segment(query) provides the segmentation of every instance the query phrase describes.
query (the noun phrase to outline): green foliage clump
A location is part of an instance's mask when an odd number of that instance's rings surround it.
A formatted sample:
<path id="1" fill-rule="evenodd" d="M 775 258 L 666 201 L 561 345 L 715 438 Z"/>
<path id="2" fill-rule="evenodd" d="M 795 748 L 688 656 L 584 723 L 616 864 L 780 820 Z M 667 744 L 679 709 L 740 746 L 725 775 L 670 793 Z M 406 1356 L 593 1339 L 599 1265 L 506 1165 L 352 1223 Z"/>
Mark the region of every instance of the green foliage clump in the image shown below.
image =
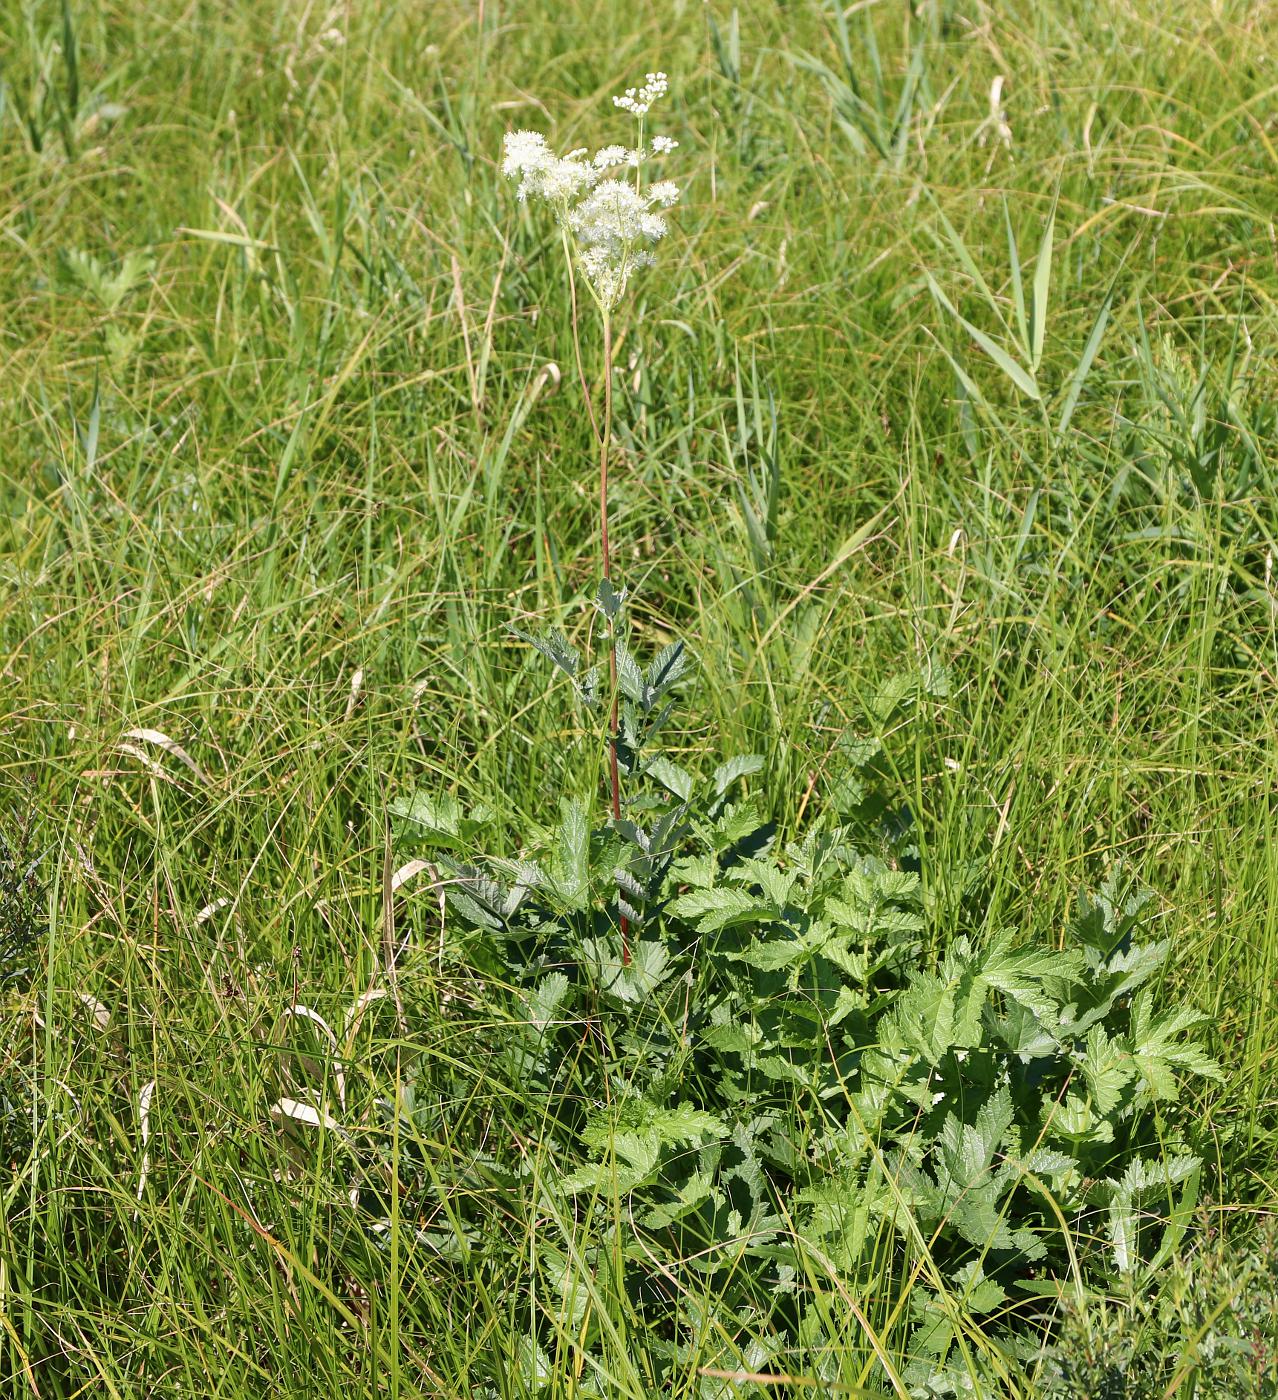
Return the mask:
<path id="1" fill-rule="evenodd" d="M 32 825 L 28 822 L 10 833 L 0 829 L 0 992 L 27 988 L 33 976 L 41 942 L 47 934 L 47 897 L 40 875 L 40 858 L 35 846 Z"/>
<path id="2" fill-rule="evenodd" d="M 1203 1018 L 1156 995 L 1170 943 L 1141 936 L 1148 895 L 1114 871 L 1094 897 L 1083 895 L 1058 945 L 1019 939 L 1011 929 L 959 936 L 933 956 L 923 886 L 907 833 L 884 824 L 872 787 L 873 743 L 842 742 L 841 811 L 785 843 L 743 783 L 762 766 L 758 756 L 739 757 L 702 778 L 673 763 L 658 746 L 688 654 L 675 642 L 642 668 L 621 641 L 618 666 L 627 810 L 620 822 L 599 822 L 585 800 L 564 799 L 559 820 L 514 862 L 459 860 L 457 846 L 481 828 L 452 803 L 420 797 L 398 804 L 405 828 L 447 868 L 446 895 L 466 932 L 455 951 L 508 984 L 507 1032 L 493 1048 L 534 1109 L 538 1142 L 555 1166 L 553 1189 L 566 1212 L 584 1220 L 598 1200 L 620 1203 L 634 1230 L 619 1246 L 626 1288 L 677 1362 L 681 1353 L 675 1278 L 712 1280 L 725 1320 L 767 1338 L 780 1365 L 789 1346 L 836 1358 L 844 1340 L 812 1295 L 821 1279 L 854 1297 L 899 1294 L 903 1305 L 891 1320 L 912 1360 L 902 1380 L 920 1394 L 949 1394 L 970 1369 L 964 1336 L 973 1318 L 1013 1356 L 1030 1355 L 1016 1339 L 1042 1324 L 1050 1303 L 1069 1287 L 1128 1279 L 1166 1260 L 1187 1231 L 1202 1168 L 1188 1123 L 1174 1113 L 1187 1081 L 1219 1073 L 1191 1033 Z M 535 643 L 568 676 L 589 715 L 600 706 L 597 685 L 561 636 Z M 624 914 L 632 934 L 625 945 L 616 929 Z"/>
<path id="3" fill-rule="evenodd" d="M 1165 1400 L 1170 1397 L 1209 1397 L 1213 1400 L 1270 1400 L 1278 1395 L 1278 1237 L 1271 1220 L 1251 1238 L 1234 1232 L 1214 1238 L 1210 1225 L 1201 1230 L 1198 1246 L 1174 1259 L 1160 1287 L 1133 1290 L 1068 1306 L 1058 1338 L 1045 1354 L 1042 1383 L 1043 1400 Z"/>
<path id="4" fill-rule="evenodd" d="M 35 847 L 34 826 L 29 819 L 8 832 L 0 829 L 0 1013 L 8 999 L 30 989 L 48 928 L 47 896 L 41 876 L 40 856 Z M 25 1096 L 17 1071 L 0 1063 L 0 1163 L 6 1164 L 26 1154 L 31 1142 L 31 1122 L 24 1105 Z"/>

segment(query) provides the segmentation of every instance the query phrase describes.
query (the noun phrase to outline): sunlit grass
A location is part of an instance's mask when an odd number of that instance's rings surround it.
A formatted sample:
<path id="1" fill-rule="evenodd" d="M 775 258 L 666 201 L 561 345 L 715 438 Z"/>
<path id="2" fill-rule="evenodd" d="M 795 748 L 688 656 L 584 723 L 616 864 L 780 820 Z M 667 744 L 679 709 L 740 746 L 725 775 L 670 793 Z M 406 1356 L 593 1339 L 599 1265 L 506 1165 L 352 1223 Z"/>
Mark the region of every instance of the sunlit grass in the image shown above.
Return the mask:
<path id="1" fill-rule="evenodd" d="M 439 1113 L 418 1151 L 435 1209 L 376 1236 L 351 1213 L 345 1184 L 366 1143 L 272 1119 L 271 1106 L 324 1078 L 325 1046 L 285 1010 L 301 1002 L 338 1029 L 382 967 L 388 797 L 423 783 L 496 805 L 509 851 L 589 774 L 590 738 L 561 762 L 569 711 L 508 627 L 535 618 L 583 634 L 598 573 L 590 430 L 576 389 L 567 296 L 548 231 L 516 210 L 494 164 L 507 126 L 538 126 L 564 147 L 595 141 L 605 95 L 649 67 L 678 76 L 668 127 L 692 176 L 677 247 L 619 322 L 613 544 L 640 637 L 692 636 L 701 669 L 682 744 L 691 761 L 749 749 L 766 755 L 768 802 L 785 834 L 821 810 L 832 740 L 848 721 L 875 730 L 874 696 L 902 671 L 947 667 L 949 692 L 882 739 L 900 801 L 914 812 L 935 931 L 1058 933 L 1076 891 L 1120 855 L 1155 891 L 1175 955 L 1169 992 L 1212 1013 L 1207 1037 L 1229 1076 L 1200 1106 L 1214 1153 L 1204 1190 L 1225 1212 L 1273 1205 L 1278 1028 L 1273 419 L 1278 278 L 1272 222 L 1274 30 L 1260 5 L 867 6 L 840 25 L 819 4 L 470 6 L 69 5 L 35 2 L 0 15 L 6 59 L 0 132 L 0 500 L 0 768 L 7 833 L 34 810 L 53 932 L 35 981 L 1 987 L 0 1070 L 35 1109 L 34 1143 L 1 1142 L 0 1390 L 43 1395 L 534 1394 L 516 1298 L 540 1251 L 571 1257 L 627 1228 L 624 1199 L 569 1217 L 529 1139 L 528 1104 L 490 1068 L 491 979 L 440 951 L 439 907 L 428 878 L 407 882 L 393 903 L 407 1037 L 388 998 L 369 1004 L 344 1054 L 351 1124 L 366 1123 L 411 1063 L 427 1066 Z M 599 1375 L 551 1297 L 541 1301 L 555 1365 L 542 1394 L 651 1395 L 657 1353 L 614 1270 L 584 1268 Z M 838 1383 L 888 1395 L 909 1336 L 893 1296 L 848 1302 L 837 1276 L 808 1280 L 847 1345 Z M 1040 366 L 1047 417 L 937 299 L 1018 354 L 1012 228 L 1030 331 L 1036 256 L 1056 208 Z M 710 1286 L 688 1277 L 679 1395 L 719 1394 L 697 1370 L 749 1356 L 749 1325 L 717 1316 Z M 1109 315 L 1064 433 L 1059 408 L 1108 297 Z M 793 1356 L 791 1393 L 842 1394 L 813 1355 Z M 990 132 L 990 85 L 1000 75 L 1011 149 Z M 1034 1365 L 1005 1361 L 1007 1394 L 1035 1394 Z M 489 1171 L 525 1151 L 518 1190 Z M 138 1098 L 153 1083 L 145 1144 Z"/>

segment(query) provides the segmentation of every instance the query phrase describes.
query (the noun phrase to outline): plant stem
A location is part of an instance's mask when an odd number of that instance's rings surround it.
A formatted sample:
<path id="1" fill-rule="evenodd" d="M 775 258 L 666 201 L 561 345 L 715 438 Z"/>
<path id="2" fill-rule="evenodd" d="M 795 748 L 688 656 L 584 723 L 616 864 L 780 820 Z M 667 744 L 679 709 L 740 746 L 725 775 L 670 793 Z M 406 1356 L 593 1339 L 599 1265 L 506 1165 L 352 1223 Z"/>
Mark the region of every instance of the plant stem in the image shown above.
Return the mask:
<path id="1" fill-rule="evenodd" d="M 602 317 L 604 350 L 604 402 L 602 431 L 600 437 L 600 515 L 602 570 L 604 580 L 611 584 L 611 561 L 608 530 L 608 456 L 611 431 L 613 380 L 611 315 L 606 310 Z M 617 749 L 618 727 L 618 704 L 616 626 L 615 617 L 609 617 L 609 665 L 611 702 L 608 739 L 611 806 L 614 822 L 619 822 L 621 815 L 619 771 Z M 629 923 L 624 914 L 620 918 L 623 967 L 630 964 Z"/>
<path id="2" fill-rule="evenodd" d="M 575 360 L 584 400 L 593 434 L 599 440 L 599 426 L 596 418 L 593 399 L 586 376 L 581 349 L 579 329 L 579 316 L 573 256 L 566 227 L 562 227 L 561 234 L 568 275 L 570 295 L 571 325 Z"/>

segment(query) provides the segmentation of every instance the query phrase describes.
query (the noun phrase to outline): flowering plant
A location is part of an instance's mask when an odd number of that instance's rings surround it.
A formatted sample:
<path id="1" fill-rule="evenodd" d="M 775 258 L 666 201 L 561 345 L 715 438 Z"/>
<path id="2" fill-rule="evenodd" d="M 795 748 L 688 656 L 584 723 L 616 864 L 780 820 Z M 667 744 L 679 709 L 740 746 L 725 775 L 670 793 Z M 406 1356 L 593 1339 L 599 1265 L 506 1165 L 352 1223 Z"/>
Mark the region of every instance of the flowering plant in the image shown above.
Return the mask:
<path id="1" fill-rule="evenodd" d="M 608 748 L 610 799 L 614 825 L 622 821 L 618 745 L 619 734 L 617 621 L 624 592 L 613 588 L 608 528 L 608 472 L 612 417 L 613 315 L 635 272 L 655 264 L 655 248 L 669 230 L 664 212 L 678 201 L 680 190 L 674 181 L 662 179 L 645 186 L 644 173 L 650 162 L 670 154 L 679 143 L 666 135 L 656 135 L 645 145 L 646 120 L 652 105 L 669 91 L 666 73 L 649 72 L 643 85 L 613 97 L 614 106 L 630 113 L 637 123 L 635 145 L 604 145 L 591 157 L 586 147 L 556 156 L 542 134 L 527 130 L 506 133 L 501 172 L 516 182 L 519 201 L 549 204 L 561 231 L 570 284 L 574 342 L 578 371 L 599 450 L 600 524 L 602 579 L 598 604 L 608 624 L 611 697 Z M 582 363 L 577 322 L 576 270 L 580 270 L 602 320 L 604 403 L 601 427 Z M 629 916 L 621 910 L 622 964 L 630 964 Z"/>
<path id="2" fill-rule="evenodd" d="M 644 128 L 651 105 L 669 90 L 666 74 L 654 71 L 640 89 L 631 88 L 613 99 L 616 106 L 631 113 L 639 125 L 634 147 L 616 144 L 600 147 L 591 158 L 585 147 L 557 157 L 541 134 L 523 129 L 505 136 L 502 170 L 505 177 L 518 181 L 518 199 L 550 204 L 563 231 L 570 267 L 579 266 L 602 315 L 606 318 L 624 295 L 633 272 L 656 262 L 653 248 L 666 234 L 669 226 L 661 211 L 676 204 L 680 190 L 672 180 L 660 180 L 644 188 L 643 169 L 652 159 L 668 155 L 679 143 L 660 134 L 644 145 Z M 620 174 L 633 170 L 633 180 Z"/>

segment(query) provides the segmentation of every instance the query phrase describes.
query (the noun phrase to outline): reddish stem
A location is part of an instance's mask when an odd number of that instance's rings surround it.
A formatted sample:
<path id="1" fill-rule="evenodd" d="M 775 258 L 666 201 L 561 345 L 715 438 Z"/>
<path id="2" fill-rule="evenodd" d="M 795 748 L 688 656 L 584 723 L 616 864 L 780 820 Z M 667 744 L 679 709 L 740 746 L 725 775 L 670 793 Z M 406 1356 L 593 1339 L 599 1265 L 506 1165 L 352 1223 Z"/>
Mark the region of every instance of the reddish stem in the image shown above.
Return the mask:
<path id="1" fill-rule="evenodd" d="M 602 569 L 604 582 L 611 583 L 611 561 L 608 532 L 608 452 L 611 428 L 612 406 L 612 336 L 610 315 L 604 312 L 603 323 L 605 379 L 603 425 L 600 441 L 600 510 Z M 609 725 L 609 768 L 611 807 L 614 822 L 619 822 L 621 817 L 620 786 L 617 746 L 619 716 L 615 617 L 609 617 L 609 666 L 611 703 Z M 623 966 L 630 965 L 629 921 L 623 913 L 620 918 Z"/>

